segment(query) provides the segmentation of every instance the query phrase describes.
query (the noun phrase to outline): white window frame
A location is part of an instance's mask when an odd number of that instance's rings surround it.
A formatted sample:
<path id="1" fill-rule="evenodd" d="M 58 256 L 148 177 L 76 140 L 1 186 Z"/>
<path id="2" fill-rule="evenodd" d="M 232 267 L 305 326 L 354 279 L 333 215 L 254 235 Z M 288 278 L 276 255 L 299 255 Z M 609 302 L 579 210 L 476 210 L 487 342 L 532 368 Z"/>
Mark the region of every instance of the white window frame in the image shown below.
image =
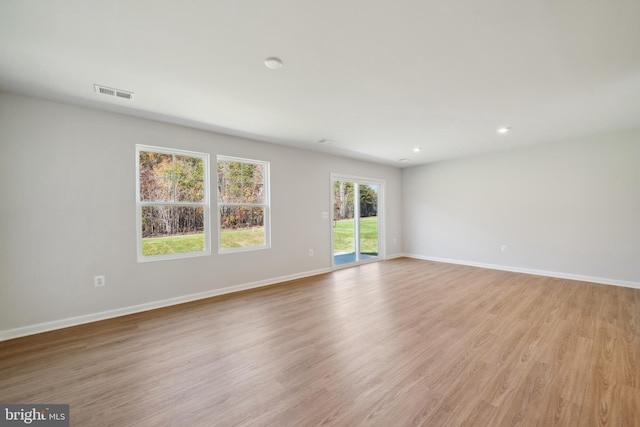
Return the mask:
<path id="1" fill-rule="evenodd" d="M 216 160 L 216 179 L 217 207 L 218 253 L 221 254 L 244 252 L 267 249 L 271 249 L 270 193 L 270 162 L 222 155 L 218 155 Z M 260 165 L 264 167 L 264 203 L 259 204 L 245 203 L 222 203 L 220 200 L 218 176 L 218 164 L 220 161 L 244 163 Z M 236 248 L 221 248 L 221 241 L 222 232 L 221 225 L 221 217 L 220 208 L 226 206 L 239 206 L 262 207 L 264 210 L 264 244 L 260 245 Z"/>
<path id="2" fill-rule="evenodd" d="M 210 175 L 209 154 L 184 150 L 144 145 L 136 144 L 136 221 L 137 245 L 137 259 L 138 263 L 145 262 L 178 259 L 204 256 L 211 255 L 210 201 Z M 204 201 L 200 203 L 188 202 L 152 202 L 140 200 L 140 152 L 152 152 L 164 154 L 194 157 L 204 160 Z M 192 206 L 204 208 L 204 251 L 175 254 L 170 254 L 147 256 L 142 255 L 142 208 L 145 206 Z"/>

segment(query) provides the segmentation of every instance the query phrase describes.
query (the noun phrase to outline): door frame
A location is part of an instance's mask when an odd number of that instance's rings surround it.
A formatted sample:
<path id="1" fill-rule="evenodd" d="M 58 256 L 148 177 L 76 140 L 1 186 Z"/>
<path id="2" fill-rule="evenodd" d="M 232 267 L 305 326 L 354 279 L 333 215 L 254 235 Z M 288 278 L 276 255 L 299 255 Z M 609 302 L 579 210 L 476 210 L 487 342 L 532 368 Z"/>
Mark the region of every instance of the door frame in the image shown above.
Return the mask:
<path id="1" fill-rule="evenodd" d="M 329 213 L 330 249 L 330 264 L 332 270 L 350 267 L 367 263 L 377 262 L 385 259 L 385 215 L 385 206 L 384 199 L 385 185 L 386 181 L 383 179 L 372 178 L 332 172 L 330 175 L 330 205 Z M 356 253 L 356 257 L 357 261 L 347 264 L 335 265 L 334 250 L 334 234 L 333 230 L 334 216 L 334 181 L 345 181 L 368 185 L 377 185 L 378 187 L 378 246 L 378 254 L 377 258 L 364 260 L 359 259 L 360 254 Z M 358 217 L 358 228 L 359 226 L 359 212 L 354 212 L 354 227 L 356 223 L 355 218 Z M 358 232 L 353 234 L 359 235 Z"/>

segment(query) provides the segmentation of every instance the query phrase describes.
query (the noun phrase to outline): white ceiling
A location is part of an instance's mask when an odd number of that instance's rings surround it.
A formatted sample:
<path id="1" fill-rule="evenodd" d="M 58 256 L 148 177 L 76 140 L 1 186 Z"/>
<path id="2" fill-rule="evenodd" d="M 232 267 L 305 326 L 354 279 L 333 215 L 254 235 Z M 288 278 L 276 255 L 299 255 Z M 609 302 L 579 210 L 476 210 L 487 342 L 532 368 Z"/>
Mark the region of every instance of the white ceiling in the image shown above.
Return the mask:
<path id="1" fill-rule="evenodd" d="M 181 124 L 404 167 L 449 158 L 624 129 L 640 128 L 640 0 L 374 0 L 214 0 L 210 1 L 116 0 L 1 0 L 0 5 L 0 89 Z M 134 92 L 133 102 L 95 94 L 94 83 Z M 281 57 L 285 66 L 279 70 L 266 69 L 263 60 L 270 56 Z M 498 135 L 495 128 L 506 125 L 513 129 L 507 136 Z M 317 144 L 320 138 L 335 140 L 335 144 Z"/>

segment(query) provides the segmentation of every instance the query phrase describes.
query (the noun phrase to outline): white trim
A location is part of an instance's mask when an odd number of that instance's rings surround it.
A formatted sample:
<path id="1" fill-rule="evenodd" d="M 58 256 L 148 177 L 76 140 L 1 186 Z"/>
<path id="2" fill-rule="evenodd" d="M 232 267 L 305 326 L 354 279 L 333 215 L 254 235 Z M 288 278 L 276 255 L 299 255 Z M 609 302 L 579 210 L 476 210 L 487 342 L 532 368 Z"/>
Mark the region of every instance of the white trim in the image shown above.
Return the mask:
<path id="1" fill-rule="evenodd" d="M 269 163 L 268 161 L 251 159 L 225 155 L 217 155 L 217 161 L 233 162 L 237 162 L 253 164 L 258 165 L 264 165 L 265 163 Z"/>
<path id="2" fill-rule="evenodd" d="M 342 180 L 355 182 L 367 184 L 371 184 L 378 185 L 385 182 L 385 179 L 358 176 L 346 174 L 335 172 L 331 172 L 330 174 L 332 182 L 336 178 L 342 179 Z"/>
<path id="3" fill-rule="evenodd" d="M 206 153 L 198 152 L 194 151 L 179 149 L 170 148 L 162 147 L 140 144 L 136 144 L 136 148 L 140 151 L 153 152 L 161 154 L 167 154 L 187 156 L 193 157 L 197 157 L 210 156 Z"/>
<path id="4" fill-rule="evenodd" d="M 483 268 L 528 274 L 557 278 L 617 286 L 640 289 L 640 282 L 628 281 L 613 279 L 589 276 L 567 273 L 508 266 L 482 263 L 478 262 L 466 261 L 419 255 L 415 254 L 403 254 L 403 256 L 410 258 L 445 263 L 463 265 Z"/>
<path id="5" fill-rule="evenodd" d="M 68 318 L 0 331 L 0 342 L 11 339 L 60 329 L 160 308 L 236 292 L 279 284 L 288 281 L 332 272 L 330 267 L 316 270 L 231 286 L 198 293 L 111 310 Z M 640 282 L 627 281 L 547 271 L 465 261 L 403 253 L 388 255 L 386 260 L 404 257 L 415 259 L 476 267 L 558 278 L 640 289 Z"/>
<path id="6" fill-rule="evenodd" d="M 327 273 L 331 271 L 330 267 L 316 270 L 268 279 L 192 294 L 111 310 L 57 320 L 6 330 L 0 330 L 0 342 L 7 340 L 21 337 L 65 328 L 98 321 L 175 305 L 198 300 L 241 291 L 274 285 L 293 280 Z"/>
<path id="7" fill-rule="evenodd" d="M 261 245 L 259 246 L 255 245 L 257 246 L 236 247 L 220 249 L 218 253 L 218 254 L 222 255 L 226 254 L 239 253 L 253 251 L 271 249 L 271 247 L 266 245 Z M 221 230 L 219 230 L 219 234 L 221 238 Z"/>

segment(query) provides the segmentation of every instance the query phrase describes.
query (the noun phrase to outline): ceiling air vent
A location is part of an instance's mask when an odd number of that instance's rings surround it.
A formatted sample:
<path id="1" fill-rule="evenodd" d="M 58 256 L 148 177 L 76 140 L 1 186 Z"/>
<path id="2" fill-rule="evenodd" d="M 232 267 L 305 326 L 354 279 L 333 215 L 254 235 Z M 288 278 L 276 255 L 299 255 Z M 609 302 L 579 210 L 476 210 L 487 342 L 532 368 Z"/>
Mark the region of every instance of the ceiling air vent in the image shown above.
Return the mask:
<path id="1" fill-rule="evenodd" d="M 107 87 L 95 84 L 94 85 L 95 92 L 101 94 L 109 96 L 113 96 L 129 100 L 132 100 L 134 93 L 126 91 Z"/>

